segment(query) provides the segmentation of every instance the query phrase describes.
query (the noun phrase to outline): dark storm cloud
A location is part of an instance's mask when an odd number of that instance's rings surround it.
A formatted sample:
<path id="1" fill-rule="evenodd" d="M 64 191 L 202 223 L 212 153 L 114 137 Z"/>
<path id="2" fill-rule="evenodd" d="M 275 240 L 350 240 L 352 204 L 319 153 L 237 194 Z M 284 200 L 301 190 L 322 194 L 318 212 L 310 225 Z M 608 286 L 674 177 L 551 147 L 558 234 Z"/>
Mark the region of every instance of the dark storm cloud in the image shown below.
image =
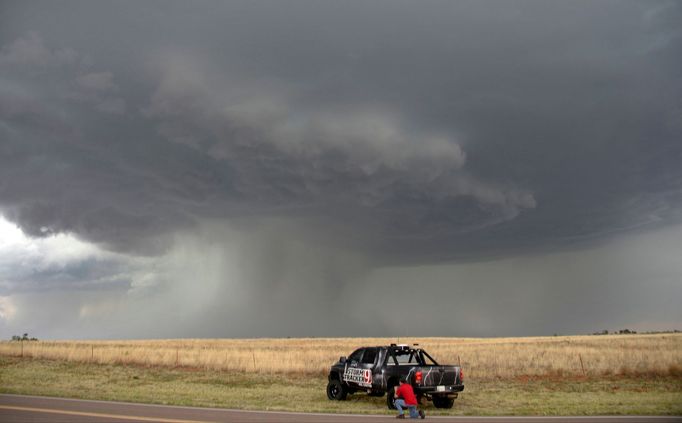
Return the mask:
<path id="1" fill-rule="evenodd" d="M 601 244 L 624 234 L 682 222 L 682 38 L 682 9 L 678 2 L 391 2 L 279 2 L 179 3 L 3 2 L 0 18 L 0 213 L 37 238 L 67 231 L 113 251 L 159 259 L 165 269 L 123 278 L 136 293 L 160 290 L 164 280 L 174 279 L 165 289 L 178 298 L 188 295 L 168 272 L 168 255 L 192 265 L 177 255 L 187 243 L 210 255 L 223 244 L 242 245 L 242 286 L 209 288 L 222 299 L 241 289 L 245 299 L 264 301 L 262 292 L 279 292 L 281 300 L 265 308 L 276 314 L 300 307 L 298 291 L 311 295 L 310 315 L 338 309 L 344 286 L 359 287 L 366 273 L 381 265 L 473 261 Z M 217 260 L 206 281 L 225 276 Z M 102 273 L 119 274 L 122 270 L 113 265 Z M 36 286 L 51 276 L 33 275 Z M 296 324 L 309 324 L 303 312 Z M 301 268 L 310 259 L 318 267 Z"/>
<path id="2" fill-rule="evenodd" d="M 384 3 L 294 4 L 233 3 L 208 10 L 176 4 L 163 12 L 140 5 L 140 19 L 124 14 L 125 6 L 80 4 L 79 23 L 53 9 L 28 18 L 20 5 L 7 4 L 2 38 L 4 162 L 3 211 L 36 236 L 44 226 L 54 231 L 73 231 L 89 239 L 122 249 L 188 226 L 203 218 L 259 214 L 324 216 L 348 230 L 371 231 L 373 248 L 395 249 L 389 254 L 457 256 L 533 246 L 551 247 L 582 238 L 597 238 L 641 225 L 679 220 L 680 97 L 680 34 L 674 17 L 680 15 L 678 3 L 512 3 L 491 8 L 483 3 L 431 4 L 428 8 L 399 2 L 387 10 Z M 105 15 L 112 17 L 86 38 L 76 38 L 69 28 L 88 30 Z M 50 15 L 70 24 L 57 27 L 46 21 Z"/>

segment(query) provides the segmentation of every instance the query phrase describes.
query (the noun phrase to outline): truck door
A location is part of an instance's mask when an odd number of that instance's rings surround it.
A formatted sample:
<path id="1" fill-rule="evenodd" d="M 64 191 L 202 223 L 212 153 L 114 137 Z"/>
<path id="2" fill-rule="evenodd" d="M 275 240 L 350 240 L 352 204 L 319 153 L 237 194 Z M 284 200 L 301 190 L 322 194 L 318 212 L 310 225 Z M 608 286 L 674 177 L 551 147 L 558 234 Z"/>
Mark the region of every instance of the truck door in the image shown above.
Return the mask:
<path id="1" fill-rule="evenodd" d="M 361 348 L 349 356 L 346 362 L 346 366 L 343 373 L 343 381 L 354 388 L 359 388 L 366 389 L 372 387 L 372 366 L 365 363 L 363 363 L 363 357 L 367 350 L 370 350 L 374 348 Z M 374 354 L 370 353 L 367 357 L 376 356 L 376 348 Z M 372 358 L 372 362 L 374 362 L 374 358 Z"/>
<path id="2" fill-rule="evenodd" d="M 369 375 L 369 383 L 366 382 L 367 376 L 367 372 L 363 366 L 362 359 L 365 349 L 361 348 L 352 353 L 347 360 L 344 370 L 343 381 L 350 386 L 356 388 L 366 388 L 367 386 L 371 386 L 371 369 Z"/>
<path id="3" fill-rule="evenodd" d="M 366 348 L 362 357 L 360 367 L 362 368 L 363 372 L 362 371 L 363 380 L 360 385 L 365 388 L 371 388 L 373 380 L 373 375 L 376 368 L 376 363 L 378 359 L 378 348 Z"/>

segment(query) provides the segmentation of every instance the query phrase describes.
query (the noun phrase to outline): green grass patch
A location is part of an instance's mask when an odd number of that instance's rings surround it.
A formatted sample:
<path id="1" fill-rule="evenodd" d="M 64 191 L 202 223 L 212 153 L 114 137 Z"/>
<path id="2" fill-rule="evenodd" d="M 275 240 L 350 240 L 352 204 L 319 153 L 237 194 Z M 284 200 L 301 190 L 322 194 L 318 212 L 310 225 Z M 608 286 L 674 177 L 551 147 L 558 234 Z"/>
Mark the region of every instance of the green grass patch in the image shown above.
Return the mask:
<path id="1" fill-rule="evenodd" d="M 12 357 L 0 357 L 0 392 L 7 393 L 190 406 L 215 407 L 239 409 L 342 413 L 390 414 L 385 405 L 385 398 L 373 398 L 363 394 L 350 395 L 347 401 L 329 401 L 325 395 L 326 378 L 322 376 L 236 373 L 198 369 L 149 367 L 95 364 Z M 682 377 L 653 377 L 613 376 L 598 378 L 564 378 L 555 376 L 546 378 L 519 378 L 512 380 L 465 380 L 466 389 L 455 402 L 455 407 L 450 410 L 437 410 L 429 403 L 423 408 L 431 415 L 678 415 L 682 415 Z"/>

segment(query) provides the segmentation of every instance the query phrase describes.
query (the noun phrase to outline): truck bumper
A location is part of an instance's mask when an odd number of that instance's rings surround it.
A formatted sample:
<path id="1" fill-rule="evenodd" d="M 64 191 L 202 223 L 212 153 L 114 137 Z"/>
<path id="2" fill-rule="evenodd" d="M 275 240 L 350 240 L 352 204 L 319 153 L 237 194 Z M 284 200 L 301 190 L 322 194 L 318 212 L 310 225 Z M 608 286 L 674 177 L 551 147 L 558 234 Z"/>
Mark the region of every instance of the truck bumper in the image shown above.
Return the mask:
<path id="1" fill-rule="evenodd" d="M 444 395 L 455 394 L 460 392 L 464 390 L 464 384 L 460 384 L 458 385 L 446 385 L 440 389 L 436 386 L 432 386 L 420 387 L 416 388 L 415 390 L 417 394 L 428 395 Z"/>

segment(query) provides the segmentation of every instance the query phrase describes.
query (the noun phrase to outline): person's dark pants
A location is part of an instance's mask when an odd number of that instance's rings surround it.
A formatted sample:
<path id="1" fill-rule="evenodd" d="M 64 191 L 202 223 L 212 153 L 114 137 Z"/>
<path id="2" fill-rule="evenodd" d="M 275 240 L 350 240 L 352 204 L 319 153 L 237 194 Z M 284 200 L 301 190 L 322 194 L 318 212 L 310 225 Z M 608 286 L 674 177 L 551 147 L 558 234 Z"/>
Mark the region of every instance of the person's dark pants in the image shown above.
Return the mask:
<path id="1" fill-rule="evenodd" d="M 404 400 L 405 399 L 396 399 L 394 402 L 399 414 L 404 414 L 403 409 L 403 408 L 407 408 L 409 409 L 410 417 L 415 419 L 420 417 L 417 410 L 417 406 L 415 405 L 407 405 Z"/>

